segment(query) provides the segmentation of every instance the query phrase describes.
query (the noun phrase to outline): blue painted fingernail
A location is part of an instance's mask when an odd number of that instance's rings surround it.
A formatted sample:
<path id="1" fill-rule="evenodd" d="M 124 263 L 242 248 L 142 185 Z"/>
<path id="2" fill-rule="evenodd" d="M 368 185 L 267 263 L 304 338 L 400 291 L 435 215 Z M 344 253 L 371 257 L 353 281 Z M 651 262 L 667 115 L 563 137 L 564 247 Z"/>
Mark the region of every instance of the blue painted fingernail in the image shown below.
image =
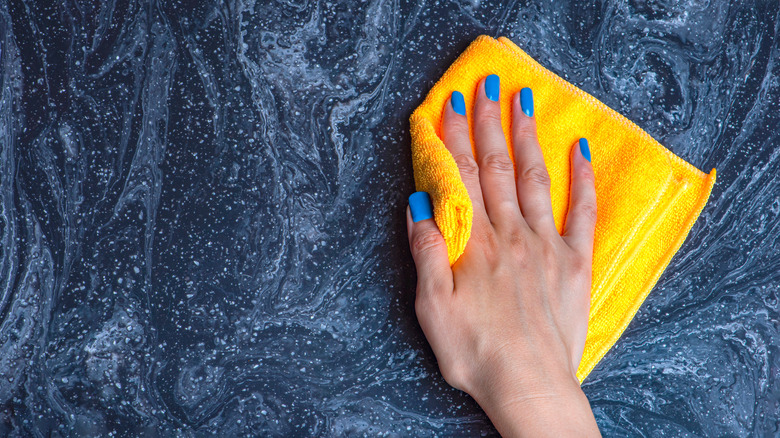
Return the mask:
<path id="1" fill-rule="evenodd" d="M 433 209 L 430 197 L 427 192 L 416 192 L 409 196 L 409 203 L 412 219 L 415 223 L 423 220 L 433 218 Z"/>
<path id="2" fill-rule="evenodd" d="M 580 138 L 579 143 L 580 150 L 583 156 L 590 162 L 591 162 L 591 156 L 588 142 L 586 138 Z"/>
<path id="3" fill-rule="evenodd" d="M 524 88 L 521 90 L 521 94 L 520 98 L 522 111 L 529 117 L 533 117 L 534 109 L 534 105 L 532 89 L 528 88 Z"/>
<path id="4" fill-rule="evenodd" d="M 485 84 L 484 84 L 486 96 L 489 99 L 494 102 L 499 100 L 500 78 L 496 74 L 492 74 L 486 77 Z"/>
<path id="5" fill-rule="evenodd" d="M 462 93 L 458 91 L 453 91 L 451 97 L 451 104 L 454 111 L 458 114 L 464 116 L 466 115 L 466 110 L 464 97 Z"/>

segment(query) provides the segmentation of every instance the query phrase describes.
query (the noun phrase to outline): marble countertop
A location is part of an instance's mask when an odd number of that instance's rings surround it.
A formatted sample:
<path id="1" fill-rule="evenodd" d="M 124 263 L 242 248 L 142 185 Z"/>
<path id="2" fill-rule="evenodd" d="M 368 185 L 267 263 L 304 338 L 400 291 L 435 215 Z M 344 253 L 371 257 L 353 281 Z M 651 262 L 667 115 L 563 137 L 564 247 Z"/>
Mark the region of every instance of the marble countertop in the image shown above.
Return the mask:
<path id="1" fill-rule="evenodd" d="M 604 436 L 767 436 L 780 433 L 780 134 L 780 3 L 774 1 L 635 0 L 514 2 L 488 1 L 163 1 L 0 0 L 0 435 L 21 436 L 483 436 L 496 433 L 476 403 L 444 382 L 414 316 L 415 272 L 407 248 L 404 218 L 407 197 L 413 190 L 407 117 L 446 68 L 477 35 L 507 36 L 543 64 L 636 122 L 665 146 L 700 169 L 719 169 L 710 203 L 625 334 L 583 384 Z"/>

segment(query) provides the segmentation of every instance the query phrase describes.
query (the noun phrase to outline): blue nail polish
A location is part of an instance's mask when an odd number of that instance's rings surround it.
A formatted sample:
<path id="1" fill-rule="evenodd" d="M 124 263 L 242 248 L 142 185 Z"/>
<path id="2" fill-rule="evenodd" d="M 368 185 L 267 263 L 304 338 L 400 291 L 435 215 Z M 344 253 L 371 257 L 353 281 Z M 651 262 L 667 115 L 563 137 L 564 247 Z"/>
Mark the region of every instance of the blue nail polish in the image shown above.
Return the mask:
<path id="1" fill-rule="evenodd" d="M 433 209 L 429 194 L 426 192 L 416 192 L 409 196 L 409 203 L 412 219 L 415 223 L 423 220 L 433 218 Z"/>
<path id="2" fill-rule="evenodd" d="M 534 109 L 533 94 L 531 88 L 522 88 L 520 99 L 522 111 L 529 117 L 533 117 Z"/>
<path id="3" fill-rule="evenodd" d="M 458 91 L 453 91 L 451 97 L 451 104 L 454 111 L 458 114 L 464 116 L 466 115 L 466 110 L 464 97 L 462 93 Z"/>
<path id="4" fill-rule="evenodd" d="M 490 74 L 486 79 L 484 85 L 486 96 L 489 99 L 494 102 L 499 100 L 500 78 L 494 74 Z"/>
<path id="5" fill-rule="evenodd" d="M 583 138 L 580 138 L 579 143 L 580 150 L 583 156 L 590 162 L 591 162 L 591 156 L 589 146 L 587 139 Z"/>

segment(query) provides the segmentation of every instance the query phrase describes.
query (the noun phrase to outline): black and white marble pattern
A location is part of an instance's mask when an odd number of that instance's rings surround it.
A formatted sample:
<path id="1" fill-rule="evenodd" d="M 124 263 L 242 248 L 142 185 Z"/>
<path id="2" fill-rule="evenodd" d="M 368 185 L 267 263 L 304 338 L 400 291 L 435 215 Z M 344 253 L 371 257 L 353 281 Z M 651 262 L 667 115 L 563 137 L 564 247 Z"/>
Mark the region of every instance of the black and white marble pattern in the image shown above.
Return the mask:
<path id="1" fill-rule="evenodd" d="M 479 34 L 510 37 L 537 60 L 638 123 L 671 150 L 701 169 L 718 168 L 719 178 L 710 201 L 691 234 L 620 341 L 583 384 L 605 436 L 768 436 L 780 434 L 780 4 L 776 0 L 443 1 L 365 0 L 333 1 L 0 0 L 0 436 L 475 436 L 496 434 L 476 403 L 443 382 L 413 313 L 415 272 L 408 253 L 404 222 L 405 199 L 413 190 L 407 117 L 447 66 Z"/>

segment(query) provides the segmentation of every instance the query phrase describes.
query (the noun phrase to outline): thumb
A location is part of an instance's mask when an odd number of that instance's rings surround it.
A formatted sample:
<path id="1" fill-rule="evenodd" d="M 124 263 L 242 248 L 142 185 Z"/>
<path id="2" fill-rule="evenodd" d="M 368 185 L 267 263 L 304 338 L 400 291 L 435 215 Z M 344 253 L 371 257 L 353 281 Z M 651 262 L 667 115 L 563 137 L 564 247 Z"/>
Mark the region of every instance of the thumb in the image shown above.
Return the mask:
<path id="1" fill-rule="evenodd" d="M 407 225 L 410 248 L 416 266 L 418 278 L 418 294 L 432 294 L 444 290 L 452 292 L 453 288 L 453 276 L 448 256 L 446 243 L 433 218 L 433 209 L 429 195 L 425 192 L 416 192 L 409 197 L 409 206 L 407 210 Z"/>

